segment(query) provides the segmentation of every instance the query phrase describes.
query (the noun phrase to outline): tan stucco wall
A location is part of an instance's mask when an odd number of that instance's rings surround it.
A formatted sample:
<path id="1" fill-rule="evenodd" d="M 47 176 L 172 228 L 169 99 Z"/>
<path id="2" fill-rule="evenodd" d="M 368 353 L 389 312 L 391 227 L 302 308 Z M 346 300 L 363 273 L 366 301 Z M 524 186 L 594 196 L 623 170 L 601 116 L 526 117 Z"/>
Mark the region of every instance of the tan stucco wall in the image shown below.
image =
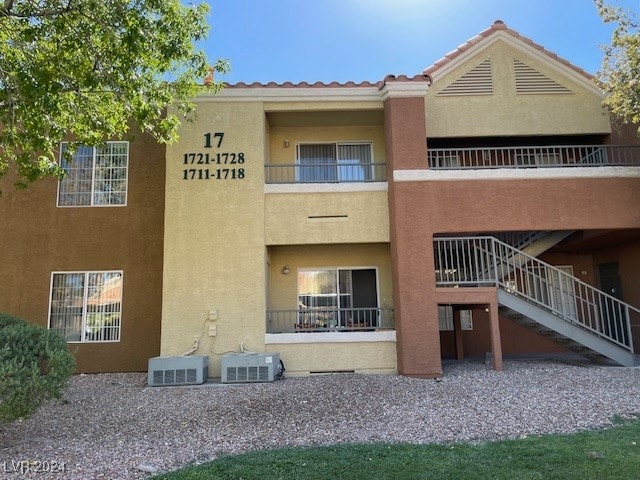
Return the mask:
<path id="1" fill-rule="evenodd" d="M 270 279 L 269 300 L 268 309 L 297 309 L 297 269 L 328 268 L 341 267 L 345 268 L 370 267 L 377 268 L 380 308 L 393 308 L 391 276 L 390 253 L 388 244 L 361 244 L 357 245 L 320 245 L 269 247 Z M 285 265 L 289 266 L 291 273 L 287 275 L 282 274 L 282 270 Z"/>
<path id="2" fill-rule="evenodd" d="M 387 191 L 366 191 L 361 192 L 295 193 L 285 193 L 267 194 L 265 201 L 265 240 L 268 245 L 334 243 L 354 243 L 389 242 L 389 225 Z M 335 218 L 310 218 L 308 217 L 340 216 Z"/>
<path id="3" fill-rule="evenodd" d="M 167 163 L 165 230 L 165 253 L 161 352 L 164 356 L 181 354 L 190 348 L 195 338 L 203 334 L 197 353 L 210 355 L 210 375 L 219 374 L 219 353 L 238 350 L 241 343 L 257 352 L 264 349 L 265 274 L 263 165 L 266 146 L 264 113 L 261 102 L 223 103 L 210 102 L 197 103 L 198 121 L 181 126 L 179 143 L 167 149 Z M 228 165 L 229 168 L 244 169 L 244 179 L 231 180 L 183 180 L 183 154 L 192 153 L 244 152 L 245 164 Z M 221 148 L 204 148 L 204 134 L 208 132 L 225 132 Z M 216 324 L 217 337 L 208 337 L 208 327 Z M 209 309 L 217 311 L 217 320 L 207 321 Z M 210 171 L 215 171 L 219 165 L 210 165 Z"/>
<path id="4" fill-rule="evenodd" d="M 278 351 L 285 366 L 287 375 L 305 375 L 311 372 L 321 372 L 354 371 L 358 373 L 396 373 L 396 342 L 359 342 L 357 343 L 328 343 L 270 344 L 267 348 L 271 351 Z"/>
<path id="5" fill-rule="evenodd" d="M 499 39 L 447 74 L 435 80 L 426 97 L 427 137 L 457 137 L 558 135 L 607 133 L 611 131 L 608 117 L 601 105 L 601 97 L 548 64 L 554 60 L 543 61 Z M 491 58 L 493 75 L 493 95 L 436 96 L 440 91 L 487 58 Z M 515 58 L 575 92 L 570 94 L 516 94 L 513 62 Z"/>

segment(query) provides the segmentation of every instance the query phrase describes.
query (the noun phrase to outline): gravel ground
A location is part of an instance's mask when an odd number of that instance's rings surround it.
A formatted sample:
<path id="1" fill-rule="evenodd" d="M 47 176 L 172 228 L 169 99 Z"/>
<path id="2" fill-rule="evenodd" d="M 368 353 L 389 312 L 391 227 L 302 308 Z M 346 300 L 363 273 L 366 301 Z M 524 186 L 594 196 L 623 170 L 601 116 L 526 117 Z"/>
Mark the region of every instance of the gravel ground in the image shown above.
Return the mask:
<path id="1" fill-rule="evenodd" d="M 446 363 L 442 381 L 415 379 L 397 376 L 341 374 L 288 379 L 274 383 L 202 387 L 146 388 L 146 375 L 141 373 L 82 375 L 74 376 L 62 400 L 48 403 L 32 418 L 0 428 L 0 478 L 129 479 L 145 478 L 155 471 L 162 472 L 227 454 L 292 445 L 320 445 L 344 442 L 404 442 L 421 443 L 489 440 L 547 433 L 571 432 L 608 426 L 614 415 L 630 416 L 640 412 L 640 369 L 580 366 L 548 361 L 506 361 L 504 372 L 494 372 L 481 362 Z M 23 460 L 65 463 L 65 473 L 18 475 L 12 472 L 13 464 Z"/>

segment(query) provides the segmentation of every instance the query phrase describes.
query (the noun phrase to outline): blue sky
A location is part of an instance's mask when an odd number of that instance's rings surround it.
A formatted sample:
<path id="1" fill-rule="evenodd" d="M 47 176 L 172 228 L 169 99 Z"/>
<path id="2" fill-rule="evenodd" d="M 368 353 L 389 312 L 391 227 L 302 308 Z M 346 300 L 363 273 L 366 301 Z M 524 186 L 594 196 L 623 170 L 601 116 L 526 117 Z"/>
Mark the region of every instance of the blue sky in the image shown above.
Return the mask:
<path id="1" fill-rule="evenodd" d="M 508 26 L 591 73 L 595 73 L 600 68 L 602 56 L 600 45 L 610 42 L 613 26 L 604 24 L 598 15 L 592 0 L 268 0 L 207 0 L 211 8 L 209 38 L 202 45 L 210 59 L 226 58 L 231 62 L 232 72 L 220 79 L 228 82 L 341 81 L 379 81 L 388 73 L 415 75 L 453 49 L 489 26 L 497 19 L 503 20 Z M 610 3 L 639 11 L 639 0 L 610 0 Z"/>

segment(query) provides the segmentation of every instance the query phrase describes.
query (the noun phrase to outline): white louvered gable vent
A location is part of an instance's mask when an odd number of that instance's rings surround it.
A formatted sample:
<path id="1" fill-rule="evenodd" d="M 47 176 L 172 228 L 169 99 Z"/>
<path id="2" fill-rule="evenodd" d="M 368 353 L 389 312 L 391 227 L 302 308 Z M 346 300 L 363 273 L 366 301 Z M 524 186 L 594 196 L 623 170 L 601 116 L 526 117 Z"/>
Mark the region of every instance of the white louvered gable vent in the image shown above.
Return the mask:
<path id="1" fill-rule="evenodd" d="M 516 59 L 513 59 L 514 66 L 516 89 L 516 94 L 558 94 L 573 93 L 570 89 L 549 78 L 540 72 Z"/>
<path id="2" fill-rule="evenodd" d="M 437 94 L 439 96 L 475 95 L 493 95 L 492 67 L 491 60 L 492 59 L 488 58 L 460 77 Z"/>

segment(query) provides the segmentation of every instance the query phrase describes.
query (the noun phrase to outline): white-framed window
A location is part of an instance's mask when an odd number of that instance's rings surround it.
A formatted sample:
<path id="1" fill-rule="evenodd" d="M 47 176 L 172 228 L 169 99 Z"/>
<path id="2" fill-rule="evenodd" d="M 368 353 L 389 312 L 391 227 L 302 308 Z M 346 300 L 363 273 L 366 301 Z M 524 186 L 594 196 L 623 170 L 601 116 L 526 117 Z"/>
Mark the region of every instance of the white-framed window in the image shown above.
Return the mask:
<path id="1" fill-rule="evenodd" d="M 120 340 L 122 313 L 122 291 L 123 271 L 92 271 L 76 272 L 53 272 L 51 278 L 49 318 L 48 327 L 58 333 L 68 342 L 116 342 Z"/>
<path id="2" fill-rule="evenodd" d="M 302 143 L 297 145 L 296 154 L 296 181 L 312 183 L 335 182 L 360 182 L 373 180 L 372 143 L 368 142 L 349 143 L 345 142 L 335 142 L 333 143 Z"/>
<path id="3" fill-rule="evenodd" d="M 453 306 L 446 306 L 438 305 L 439 327 L 439 331 L 454 331 L 453 314 Z M 461 330 L 473 330 L 472 310 L 461 310 L 460 312 Z"/>
<path id="4" fill-rule="evenodd" d="M 340 268 L 306 269 L 298 270 L 297 278 L 298 300 L 298 313 L 297 327 L 301 329 L 310 329 L 373 328 L 380 326 L 377 278 L 377 268 Z"/>
<path id="5" fill-rule="evenodd" d="M 57 204 L 60 207 L 99 206 L 126 206 L 127 198 L 129 143 L 125 141 L 112 141 L 100 146 L 94 147 L 82 145 L 76 145 L 72 160 L 67 162 L 64 154 L 71 145 L 67 142 L 61 143 L 60 165 L 66 172 L 66 176 L 59 181 Z"/>

